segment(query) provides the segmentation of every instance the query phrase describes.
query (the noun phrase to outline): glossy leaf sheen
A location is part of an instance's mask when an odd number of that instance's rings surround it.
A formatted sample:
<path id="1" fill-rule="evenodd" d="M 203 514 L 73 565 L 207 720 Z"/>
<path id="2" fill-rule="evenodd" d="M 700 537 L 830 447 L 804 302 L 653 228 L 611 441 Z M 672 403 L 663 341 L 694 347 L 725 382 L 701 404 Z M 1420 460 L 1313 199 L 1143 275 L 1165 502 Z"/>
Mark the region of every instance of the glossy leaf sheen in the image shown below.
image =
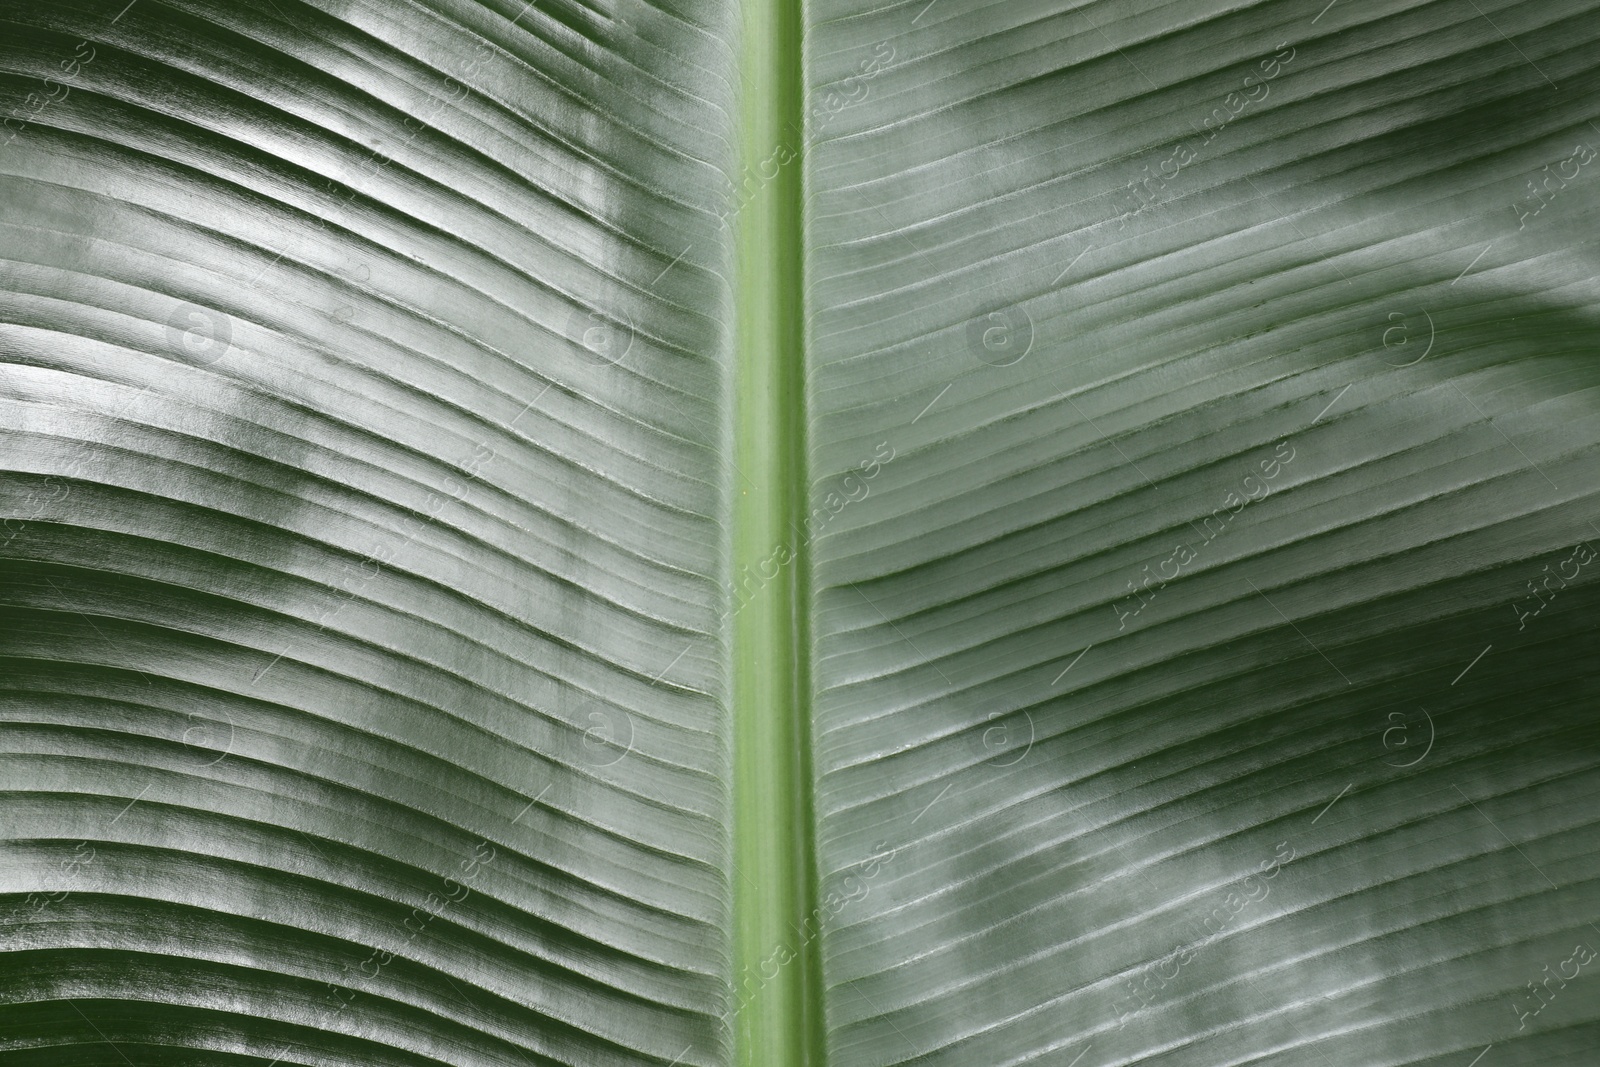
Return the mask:
<path id="1" fill-rule="evenodd" d="M 1594 68 L 1600 13 L 1587 3 L 920 5 L 871 10 L 813 4 L 812 85 L 835 83 L 886 41 L 895 58 L 832 123 L 810 157 L 811 436 L 815 471 L 841 471 L 887 440 L 897 456 L 815 548 L 817 841 L 823 877 L 841 879 L 885 843 L 896 852 L 823 946 L 833 1064 L 1436 1064 L 1538 1064 L 1587 1062 L 1600 1041 L 1588 978 L 1530 991 L 1583 944 L 1597 949 L 1593 592 L 1583 575 L 1535 601 L 1526 587 L 1597 537 L 1593 230 L 1600 188 L 1581 171 L 1518 229 L 1527 180 L 1599 143 Z"/>
<path id="2" fill-rule="evenodd" d="M 88 0 L 0 7 L 0 431 L 3 435 L 0 667 L 0 1060 L 9 1064 L 797 1064 L 1100 1067 L 1115 1064 L 1587 1065 L 1600 1045 L 1596 699 L 1593 561 L 1600 558 L 1594 322 L 1600 206 L 1600 7 L 1590 0 L 893 3 L 457 0 Z"/>

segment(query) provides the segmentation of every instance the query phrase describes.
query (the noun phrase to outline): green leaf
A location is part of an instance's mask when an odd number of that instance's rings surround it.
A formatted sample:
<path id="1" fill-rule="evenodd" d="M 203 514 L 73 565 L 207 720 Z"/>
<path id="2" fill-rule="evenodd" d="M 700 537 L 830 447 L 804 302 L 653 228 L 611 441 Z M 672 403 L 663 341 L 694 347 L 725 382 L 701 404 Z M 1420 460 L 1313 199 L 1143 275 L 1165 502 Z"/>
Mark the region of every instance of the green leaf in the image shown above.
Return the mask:
<path id="1" fill-rule="evenodd" d="M 726 12 L 522 6 L 139 3 L 8 10 L 6 103 L 21 105 L 45 76 L 69 88 L 0 151 L 5 204 L 6 595 L 6 1062 L 613 1064 L 725 1062 L 730 965 L 728 679 L 718 624 L 725 558 L 726 264 L 716 216 L 729 163 Z"/>
<path id="2" fill-rule="evenodd" d="M 0 718 L 6 861 L 0 868 L 0 1060 L 18 1064 L 720 1065 L 1587 1064 L 1600 1041 L 1590 956 L 1600 945 L 1592 563 L 1598 553 L 1594 323 L 1599 7 L 1590 0 L 1272 0 L 1242 5 L 705 2 L 76 0 L 0 12 L 0 228 L 0 515 Z"/>
<path id="3" fill-rule="evenodd" d="M 895 456 L 833 520 L 813 550 L 818 857 L 824 883 L 857 876 L 860 895 L 824 942 L 830 1064 L 1436 1064 L 1578 1063 L 1600 1045 L 1590 977 L 1539 985 L 1583 944 L 1597 948 L 1593 587 L 1577 561 L 1596 539 L 1594 235 L 1600 179 L 1573 163 L 1519 230 L 1527 181 L 1599 141 L 1593 67 L 1600 21 L 1592 4 L 1322 3 L 901 6 L 870 11 L 823 3 L 812 15 L 813 88 L 836 83 L 885 42 L 895 58 L 835 120 L 808 158 L 811 464 L 820 489 L 887 443 Z"/>

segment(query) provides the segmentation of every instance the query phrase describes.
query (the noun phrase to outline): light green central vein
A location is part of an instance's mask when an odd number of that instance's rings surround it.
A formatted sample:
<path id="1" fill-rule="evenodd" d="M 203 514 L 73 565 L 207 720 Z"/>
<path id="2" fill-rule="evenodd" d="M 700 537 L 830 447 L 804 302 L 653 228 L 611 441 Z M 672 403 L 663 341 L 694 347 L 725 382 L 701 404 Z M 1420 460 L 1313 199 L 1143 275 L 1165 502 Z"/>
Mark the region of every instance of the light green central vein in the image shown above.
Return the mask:
<path id="1" fill-rule="evenodd" d="M 742 84 L 735 224 L 736 320 L 732 568 L 736 585 L 732 634 L 734 725 L 734 1061 L 744 1067 L 798 1067 L 822 1064 L 821 987 L 812 916 L 816 894 L 811 828 L 805 575 L 806 550 L 797 533 L 805 500 L 802 344 L 801 143 L 801 0 L 744 0 L 742 7 Z"/>

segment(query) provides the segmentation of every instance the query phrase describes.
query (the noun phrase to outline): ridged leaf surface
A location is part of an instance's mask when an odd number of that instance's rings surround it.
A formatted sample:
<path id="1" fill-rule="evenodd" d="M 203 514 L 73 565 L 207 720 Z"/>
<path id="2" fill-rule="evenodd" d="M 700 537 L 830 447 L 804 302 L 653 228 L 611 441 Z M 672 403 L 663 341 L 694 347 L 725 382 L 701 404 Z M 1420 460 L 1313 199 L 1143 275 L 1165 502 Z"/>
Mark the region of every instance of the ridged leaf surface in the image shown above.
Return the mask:
<path id="1" fill-rule="evenodd" d="M 828 114 L 809 162 L 810 440 L 816 502 L 831 514 L 814 550 L 818 867 L 838 891 L 836 931 L 824 941 L 830 1064 L 1432 1064 L 1481 1067 L 1589 1062 L 1600 1038 L 1584 954 L 1598 948 L 1593 564 L 1599 512 L 1596 446 L 1597 13 L 1591 3 L 913 3 L 870 7 L 814 0 L 809 9 L 812 96 Z M 870 474 L 880 444 L 895 458 Z"/>
<path id="2" fill-rule="evenodd" d="M 5 896 L 4 1059 L 7 1063 L 648 1063 L 721 1061 L 728 950 L 726 672 L 719 649 L 726 296 L 717 218 L 727 161 L 727 11 L 706 3 L 669 11 L 635 4 L 161 3 L 6 6 L 3 92 L 29 119 L 0 152 L 4 206 L 4 578 Z"/>

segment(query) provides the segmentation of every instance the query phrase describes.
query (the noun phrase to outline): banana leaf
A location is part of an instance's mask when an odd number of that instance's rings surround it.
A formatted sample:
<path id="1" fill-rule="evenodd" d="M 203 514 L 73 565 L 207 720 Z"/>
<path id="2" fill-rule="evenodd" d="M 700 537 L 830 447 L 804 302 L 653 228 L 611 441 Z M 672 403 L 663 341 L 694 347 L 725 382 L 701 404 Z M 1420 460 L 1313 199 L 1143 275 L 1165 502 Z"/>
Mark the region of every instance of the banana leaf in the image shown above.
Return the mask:
<path id="1" fill-rule="evenodd" d="M 1600 6 L 1588 0 L 916 1 L 873 8 L 829 0 L 70 0 L 0 3 L 0 571 L 0 1060 L 9 1065 L 515 1065 L 1093 1067 L 1129 1064 L 1589 1065 L 1600 1046 L 1597 644 L 1600 129 Z"/>

